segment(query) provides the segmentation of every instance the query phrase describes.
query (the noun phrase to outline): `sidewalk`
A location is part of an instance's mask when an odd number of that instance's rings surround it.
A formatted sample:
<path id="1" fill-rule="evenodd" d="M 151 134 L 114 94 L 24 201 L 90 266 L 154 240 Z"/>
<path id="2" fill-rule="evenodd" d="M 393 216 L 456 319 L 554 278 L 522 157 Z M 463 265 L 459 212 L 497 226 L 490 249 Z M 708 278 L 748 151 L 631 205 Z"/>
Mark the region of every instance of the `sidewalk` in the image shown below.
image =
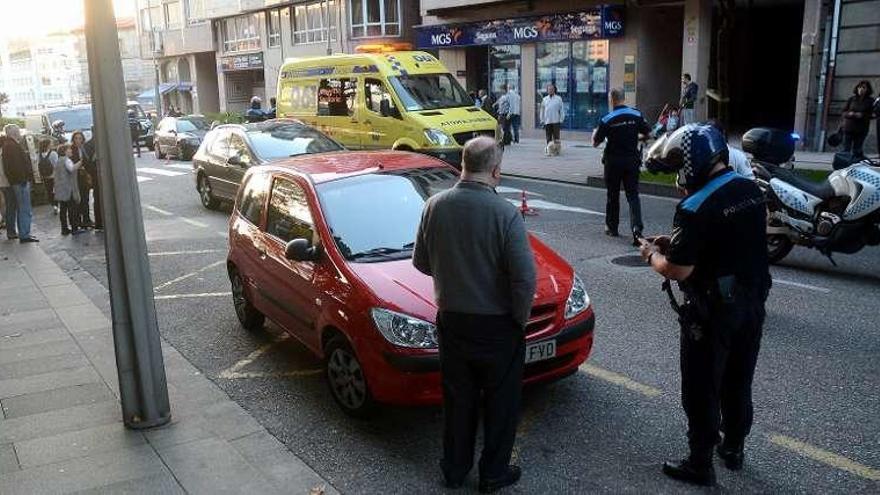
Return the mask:
<path id="1" fill-rule="evenodd" d="M 583 140 L 575 141 L 563 141 L 562 154 L 550 157 L 544 155 L 545 142 L 541 139 L 522 139 L 520 143 L 513 144 L 505 148 L 503 163 L 503 173 L 507 175 L 559 181 L 581 184 L 587 184 L 587 177 L 599 177 L 603 175 L 601 162 L 602 148 L 594 148 L 587 141 L 589 135 L 585 134 Z M 797 168 L 823 170 L 831 170 L 832 153 L 819 153 L 799 151 L 795 154 Z"/>
<path id="2" fill-rule="evenodd" d="M 36 244 L 24 245 L 4 240 L 0 242 L 0 448 L 0 495 L 86 492 L 91 493 L 288 494 L 333 493 L 337 492 L 165 341 L 163 347 L 173 421 L 164 427 L 143 431 L 126 430 L 121 421 L 116 368 L 110 322 L 61 269 Z"/>

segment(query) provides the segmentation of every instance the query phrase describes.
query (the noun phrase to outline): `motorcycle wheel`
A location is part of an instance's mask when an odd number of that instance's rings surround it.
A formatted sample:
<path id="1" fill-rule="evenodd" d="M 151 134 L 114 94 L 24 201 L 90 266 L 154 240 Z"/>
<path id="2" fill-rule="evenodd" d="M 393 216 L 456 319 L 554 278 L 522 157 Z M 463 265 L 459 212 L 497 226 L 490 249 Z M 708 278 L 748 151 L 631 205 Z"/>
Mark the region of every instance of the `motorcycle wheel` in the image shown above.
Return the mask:
<path id="1" fill-rule="evenodd" d="M 794 244 L 788 236 L 777 234 L 767 236 L 768 256 L 769 262 L 773 264 L 777 263 L 787 256 L 794 246 Z"/>

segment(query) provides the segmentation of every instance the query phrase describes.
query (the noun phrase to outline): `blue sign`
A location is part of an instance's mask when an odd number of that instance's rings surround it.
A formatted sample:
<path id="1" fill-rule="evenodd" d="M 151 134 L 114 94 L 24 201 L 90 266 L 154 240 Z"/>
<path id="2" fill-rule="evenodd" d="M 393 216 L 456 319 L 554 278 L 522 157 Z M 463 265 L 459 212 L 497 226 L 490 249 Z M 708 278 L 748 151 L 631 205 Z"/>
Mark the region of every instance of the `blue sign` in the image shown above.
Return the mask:
<path id="1" fill-rule="evenodd" d="M 624 30 L 625 7 L 620 6 L 603 6 L 585 11 L 578 12 L 475 22 L 471 23 L 417 27 L 417 46 L 421 49 L 478 45 L 515 44 L 554 41 L 570 41 L 613 38 L 623 36 Z"/>

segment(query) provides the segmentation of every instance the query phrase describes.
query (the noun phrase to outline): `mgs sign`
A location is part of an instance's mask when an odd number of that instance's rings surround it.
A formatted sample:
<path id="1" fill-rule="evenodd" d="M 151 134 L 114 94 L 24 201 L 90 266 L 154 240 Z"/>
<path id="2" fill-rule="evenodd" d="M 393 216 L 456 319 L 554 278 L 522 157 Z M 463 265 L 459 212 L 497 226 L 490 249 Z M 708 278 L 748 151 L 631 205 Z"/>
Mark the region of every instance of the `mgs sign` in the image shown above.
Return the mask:
<path id="1" fill-rule="evenodd" d="M 539 34 L 538 29 L 533 26 L 525 26 L 521 27 L 517 27 L 513 29 L 513 34 L 516 39 L 530 39 L 537 38 Z"/>
<path id="2" fill-rule="evenodd" d="M 442 33 L 436 34 L 431 35 L 431 44 L 437 46 L 443 46 L 450 45 L 452 41 L 452 37 L 450 33 Z"/>

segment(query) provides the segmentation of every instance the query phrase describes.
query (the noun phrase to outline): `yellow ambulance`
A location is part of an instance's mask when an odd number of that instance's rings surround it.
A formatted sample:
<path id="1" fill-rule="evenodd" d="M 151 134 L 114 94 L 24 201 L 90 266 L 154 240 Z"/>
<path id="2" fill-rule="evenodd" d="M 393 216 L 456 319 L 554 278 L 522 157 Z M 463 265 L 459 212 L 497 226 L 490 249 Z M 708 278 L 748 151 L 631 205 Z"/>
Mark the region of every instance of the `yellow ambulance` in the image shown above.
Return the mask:
<path id="1" fill-rule="evenodd" d="M 486 135 L 499 139 L 500 134 L 496 120 L 486 112 L 475 107 L 472 99 L 438 59 L 429 53 L 402 50 L 400 45 L 371 45 L 358 47 L 356 54 L 339 54 L 313 58 L 287 59 L 279 73 L 277 101 L 277 116 L 295 118 L 314 126 L 351 149 L 392 149 L 416 151 L 440 158 L 456 166 L 460 165 L 462 145 L 475 136 Z"/>

